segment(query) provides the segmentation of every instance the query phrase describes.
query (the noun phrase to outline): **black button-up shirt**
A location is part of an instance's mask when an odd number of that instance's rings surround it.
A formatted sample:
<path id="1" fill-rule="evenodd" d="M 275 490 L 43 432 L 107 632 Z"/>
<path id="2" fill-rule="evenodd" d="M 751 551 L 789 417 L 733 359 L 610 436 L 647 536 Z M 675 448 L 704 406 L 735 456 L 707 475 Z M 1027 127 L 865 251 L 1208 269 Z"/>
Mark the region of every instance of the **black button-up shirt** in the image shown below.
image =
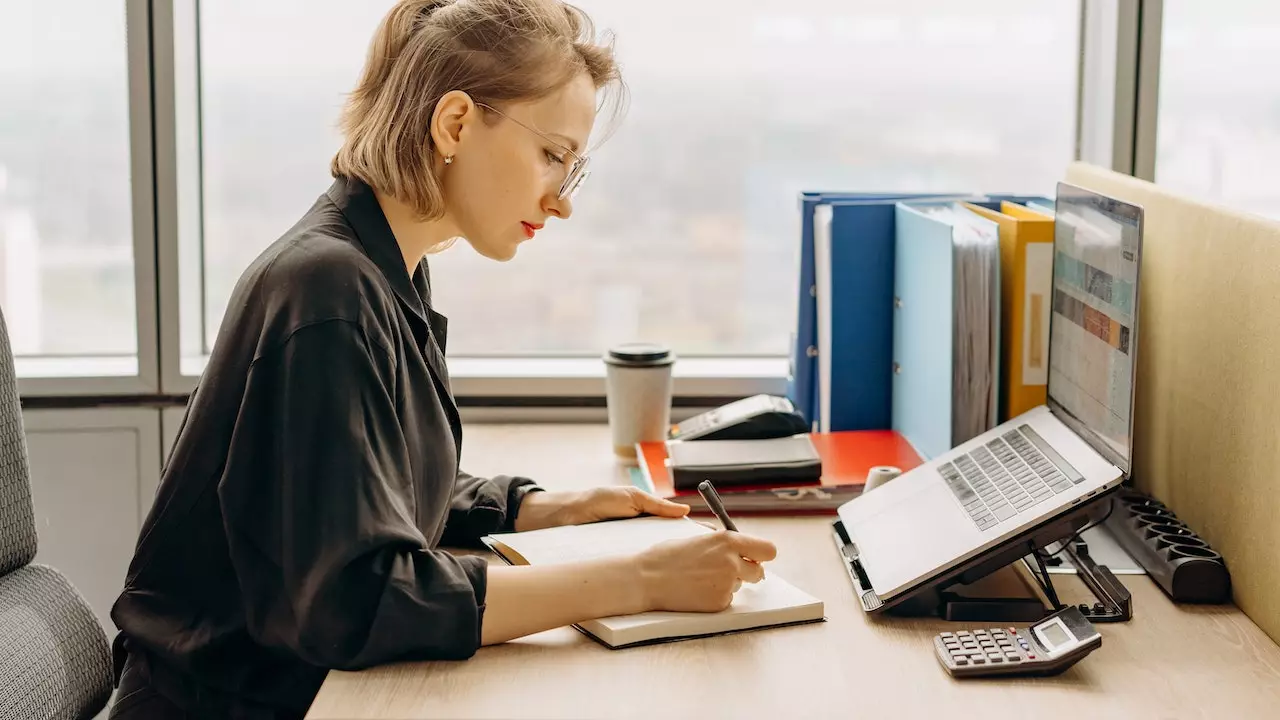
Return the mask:
<path id="1" fill-rule="evenodd" d="M 305 712 L 330 668 L 354 669 L 396 659 L 466 659 L 478 649 L 486 588 L 486 560 L 448 554 L 437 546 L 474 544 L 482 534 L 511 528 L 522 496 L 536 487 L 525 477 L 474 478 L 458 470 L 462 431 L 445 364 L 446 319 L 431 309 L 429 278 L 424 260 L 410 278 L 397 242 L 371 189 L 359 181 L 339 178 L 294 227 L 256 259 L 236 285 L 207 368 L 193 396 L 111 616 L 117 626 L 117 674 L 126 654 L 147 665 L 156 687 L 180 705 L 267 716 L 274 707 L 285 715 Z"/>

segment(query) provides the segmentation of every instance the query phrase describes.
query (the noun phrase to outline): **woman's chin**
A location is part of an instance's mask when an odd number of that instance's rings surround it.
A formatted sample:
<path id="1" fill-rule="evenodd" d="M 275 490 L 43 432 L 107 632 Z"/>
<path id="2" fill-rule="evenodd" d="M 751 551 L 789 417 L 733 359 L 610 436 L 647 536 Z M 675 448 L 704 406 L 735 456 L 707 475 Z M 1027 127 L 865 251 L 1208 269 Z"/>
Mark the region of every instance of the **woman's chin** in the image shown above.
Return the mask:
<path id="1" fill-rule="evenodd" d="M 468 240 L 474 250 L 482 256 L 496 261 L 503 262 L 510 260 L 515 256 L 522 239 L 520 240 L 505 242 L 489 242 Z"/>

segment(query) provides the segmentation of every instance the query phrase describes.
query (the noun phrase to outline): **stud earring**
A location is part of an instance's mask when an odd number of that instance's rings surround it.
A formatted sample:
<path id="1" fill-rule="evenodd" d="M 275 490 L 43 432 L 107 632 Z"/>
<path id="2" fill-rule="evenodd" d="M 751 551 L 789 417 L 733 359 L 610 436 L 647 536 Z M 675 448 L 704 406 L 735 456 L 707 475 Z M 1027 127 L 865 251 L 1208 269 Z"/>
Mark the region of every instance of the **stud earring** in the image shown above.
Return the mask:
<path id="1" fill-rule="evenodd" d="M 448 165 L 452 164 L 454 157 L 453 155 L 449 155 L 445 157 L 444 161 L 446 165 Z"/>

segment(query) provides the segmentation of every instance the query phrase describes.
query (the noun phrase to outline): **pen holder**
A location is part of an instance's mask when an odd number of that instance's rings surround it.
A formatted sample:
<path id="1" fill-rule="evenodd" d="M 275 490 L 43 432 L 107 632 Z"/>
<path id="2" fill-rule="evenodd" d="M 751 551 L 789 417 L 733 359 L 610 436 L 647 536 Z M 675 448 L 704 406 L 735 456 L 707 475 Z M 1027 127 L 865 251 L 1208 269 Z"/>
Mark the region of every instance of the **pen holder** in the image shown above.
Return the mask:
<path id="1" fill-rule="evenodd" d="M 1104 524 L 1118 542 L 1147 572 L 1152 579 L 1176 602 L 1215 604 L 1229 602 L 1231 598 L 1230 577 L 1223 558 L 1161 502 L 1137 490 L 1126 489 L 1116 494 L 1113 511 Z"/>

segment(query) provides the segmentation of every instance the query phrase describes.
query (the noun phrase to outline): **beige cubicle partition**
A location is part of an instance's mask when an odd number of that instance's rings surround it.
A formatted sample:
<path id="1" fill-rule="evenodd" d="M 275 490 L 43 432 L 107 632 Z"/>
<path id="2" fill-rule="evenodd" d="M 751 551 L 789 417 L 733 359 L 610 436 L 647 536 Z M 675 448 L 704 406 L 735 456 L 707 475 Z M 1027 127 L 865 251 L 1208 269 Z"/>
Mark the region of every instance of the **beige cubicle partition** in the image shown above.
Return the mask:
<path id="1" fill-rule="evenodd" d="M 1079 162 L 1069 167 L 1065 181 L 1145 207 L 1145 227 L 1139 293 L 1138 365 L 1133 469 L 1136 486 L 1160 499 L 1225 558 L 1232 578 L 1235 601 L 1273 640 L 1280 641 L 1280 436 L 1280 223 L 1182 196 L 1149 182 Z"/>

